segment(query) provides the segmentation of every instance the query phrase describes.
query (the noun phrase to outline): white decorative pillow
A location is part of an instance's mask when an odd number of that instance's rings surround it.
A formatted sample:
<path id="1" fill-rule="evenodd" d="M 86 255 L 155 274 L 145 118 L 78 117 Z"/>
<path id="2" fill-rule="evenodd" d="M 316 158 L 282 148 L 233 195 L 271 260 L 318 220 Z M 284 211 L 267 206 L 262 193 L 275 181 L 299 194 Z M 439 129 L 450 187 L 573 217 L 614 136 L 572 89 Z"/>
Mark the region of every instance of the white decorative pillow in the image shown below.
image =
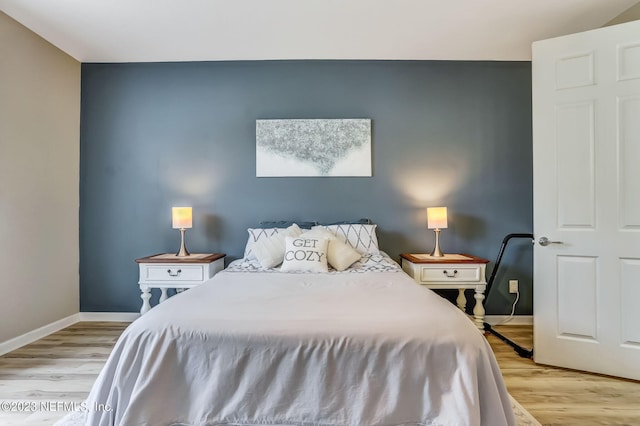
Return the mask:
<path id="1" fill-rule="evenodd" d="M 287 228 L 249 228 L 247 229 L 249 236 L 245 247 L 244 258 L 247 259 L 258 259 L 253 252 L 254 246 L 259 242 L 279 234 L 284 234 L 284 236 L 298 236 L 303 232 L 295 223 Z M 284 239 L 282 239 L 283 247 L 284 249 Z"/>
<path id="2" fill-rule="evenodd" d="M 283 261 L 281 271 L 290 272 L 294 271 L 315 272 L 328 272 L 327 259 L 327 252 L 328 240 L 322 237 L 318 238 L 288 237 L 286 239 L 286 247 Z"/>
<path id="3" fill-rule="evenodd" d="M 285 239 L 287 236 L 296 237 L 302 232 L 300 228 L 295 223 L 281 232 L 279 232 L 267 237 L 261 238 L 253 245 L 252 250 L 253 254 L 263 268 L 272 268 L 282 263 L 284 258 L 285 248 Z"/>
<path id="4" fill-rule="evenodd" d="M 328 239 L 327 256 L 327 261 L 332 267 L 338 271 L 343 271 L 357 261 L 361 259 L 362 255 L 349 245 L 339 240 L 328 230 L 322 226 L 317 226 L 312 230 L 304 233 L 299 237 L 303 238 L 318 237 Z"/>
<path id="5" fill-rule="evenodd" d="M 380 254 L 376 233 L 377 224 L 338 224 L 324 227 L 328 230 L 339 240 L 347 244 L 362 254 Z M 318 228 L 313 226 L 312 230 Z"/>

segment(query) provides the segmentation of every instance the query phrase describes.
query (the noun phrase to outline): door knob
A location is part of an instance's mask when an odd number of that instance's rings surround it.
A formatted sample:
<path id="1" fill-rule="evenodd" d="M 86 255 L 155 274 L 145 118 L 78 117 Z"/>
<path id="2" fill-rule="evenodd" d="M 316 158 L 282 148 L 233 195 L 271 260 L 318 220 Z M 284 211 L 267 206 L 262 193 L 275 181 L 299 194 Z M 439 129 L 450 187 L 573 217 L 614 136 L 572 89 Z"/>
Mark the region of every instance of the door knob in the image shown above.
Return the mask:
<path id="1" fill-rule="evenodd" d="M 538 242 L 541 246 L 546 246 L 550 244 L 563 244 L 563 242 L 559 241 L 550 241 L 546 236 L 545 238 L 544 236 L 540 238 Z"/>

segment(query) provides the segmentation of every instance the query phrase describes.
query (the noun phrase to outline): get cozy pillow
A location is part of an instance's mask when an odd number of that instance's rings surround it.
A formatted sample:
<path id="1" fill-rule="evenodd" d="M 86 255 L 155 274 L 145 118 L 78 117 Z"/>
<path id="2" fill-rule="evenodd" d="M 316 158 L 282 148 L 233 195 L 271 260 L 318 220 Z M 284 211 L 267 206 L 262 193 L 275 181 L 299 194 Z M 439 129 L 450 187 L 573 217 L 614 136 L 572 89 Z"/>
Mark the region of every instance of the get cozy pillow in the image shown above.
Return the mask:
<path id="1" fill-rule="evenodd" d="M 284 256 L 284 260 L 281 267 L 281 271 L 290 272 L 294 271 L 299 272 L 328 272 L 327 259 L 327 252 L 328 240 L 322 236 L 317 238 L 291 237 L 286 237 L 286 246 Z"/>
<path id="2" fill-rule="evenodd" d="M 317 226 L 312 230 L 304 233 L 299 237 L 303 238 L 318 237 L 328 239 L 327 256 L 327 261 L 332 267 L 338 271 L 343 271 L 357 261 L 361 259 L 362 255 L 349 245 L 339 240 L 329 231 L 325 227 Z"/>

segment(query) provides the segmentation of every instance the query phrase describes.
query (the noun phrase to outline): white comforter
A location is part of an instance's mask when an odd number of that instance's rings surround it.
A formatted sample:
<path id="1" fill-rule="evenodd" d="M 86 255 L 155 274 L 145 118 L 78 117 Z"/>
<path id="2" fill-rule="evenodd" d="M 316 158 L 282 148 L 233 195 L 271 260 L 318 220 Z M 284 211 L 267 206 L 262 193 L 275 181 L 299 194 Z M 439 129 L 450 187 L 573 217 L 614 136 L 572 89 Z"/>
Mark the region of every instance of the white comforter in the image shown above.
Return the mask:
<path id="1" fill-rule="evenodd" d="M 307 426 L 370 425 L 475 425 L 498 426 L 515 424 L 508 395 L 494 357 L 484 337 L 461 311 L 434 293 L 418 285 L 402 272 L 367 272 L 359 274 L 305 274 L 222 272 L 206 283 L 165 301 L 131 324 L 121 336 L 91 392 L 87 407 L 109 407 L 110 411 L 98 410 L 89 413 L 88 425 L 303 425 Z"/>

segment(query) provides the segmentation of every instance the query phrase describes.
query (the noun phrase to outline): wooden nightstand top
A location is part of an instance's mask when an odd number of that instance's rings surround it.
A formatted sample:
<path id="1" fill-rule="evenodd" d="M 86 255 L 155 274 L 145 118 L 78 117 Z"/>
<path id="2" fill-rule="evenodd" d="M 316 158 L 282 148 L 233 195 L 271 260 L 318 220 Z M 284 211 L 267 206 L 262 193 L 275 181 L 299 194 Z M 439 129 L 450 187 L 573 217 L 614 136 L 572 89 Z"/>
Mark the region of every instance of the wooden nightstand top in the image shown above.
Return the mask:
<path id="1" fill-rule="evenodd" d="M 162 253 L 142 258 L 136 259 L 135 262 L 139 264 L 142 263 L 164 263 L 179 264 L 183 263 L 187 264 L 200 263 L 210 263 L 226 256 L 227 255 L 219 253 L 209 254 L 192 254 L 187 257 L 178 257 L 173 253 Z"/>
<path id="2" fill-rule="evenodd" d="M 428 254 L 408 254 L 406 253 L 399 256 L 415 264 L 476 264 L 481 263 L 485 264 L 489 263 L 489 260 L 466 254 L 445 254 L 444 257 L 433 257 Z"/>

